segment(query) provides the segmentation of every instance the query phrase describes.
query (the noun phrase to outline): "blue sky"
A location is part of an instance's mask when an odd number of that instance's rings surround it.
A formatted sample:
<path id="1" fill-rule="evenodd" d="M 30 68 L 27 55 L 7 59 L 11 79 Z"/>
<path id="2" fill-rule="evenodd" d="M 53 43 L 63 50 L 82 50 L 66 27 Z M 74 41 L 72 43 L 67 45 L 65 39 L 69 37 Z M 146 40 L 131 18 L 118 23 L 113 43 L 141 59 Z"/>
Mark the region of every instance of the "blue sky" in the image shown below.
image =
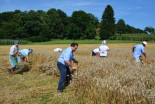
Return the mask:
<path id="1" fill-rule="evenodd" d="M 155 28 L 155 1 L 153 0 L 0 0 L 0 13 L 2 12 L 18 10 L 25 11 L 33 10 L 37 11 L 38 10 L 42 10 L 46 11 L 50 9 L 51 8 L 60 9 L 65 12 L 68 16 L 71 16 L 73 12 L 73 11 L 82 10 L 86 12 L 87 13 L 91 13 L 95 15 L 100 21 L 102 16 L 102 15 L 107 5 L 111 5 L 114 10 L 114 16 L 116 19 L 116 23 L 119 19 L 123 19 L 125 22 L 125 23 L 135 27 L 136 28 L 144 29 L 146 26 L 150 26 Z"/>

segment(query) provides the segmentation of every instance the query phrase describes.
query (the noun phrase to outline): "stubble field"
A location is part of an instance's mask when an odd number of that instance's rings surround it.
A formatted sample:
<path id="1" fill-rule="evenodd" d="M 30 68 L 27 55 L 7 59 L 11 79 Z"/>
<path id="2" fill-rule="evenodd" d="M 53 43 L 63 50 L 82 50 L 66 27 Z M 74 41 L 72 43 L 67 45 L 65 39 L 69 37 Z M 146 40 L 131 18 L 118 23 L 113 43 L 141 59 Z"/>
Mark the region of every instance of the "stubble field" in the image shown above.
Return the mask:
<path id="1" fill-rule="evenodd" d="M 0 94 L 0 103 L 5 104 L 53 104 L 60 104 L 64 103 L 71 104 L 99 104 L 147 104 L 151 104 L 155 103 L 155 64 L 144 64 L 137 66 L 132 60 L 132 47 L 137 44 L 127 44 L 107 44 L 110 49 L 108 58 L 92 57 L 91 54 L 92 50 L 100 46 L 100 44 L 79 44 L 79 48 L 74 54 L 75 59 L 79 60 L 78 72 L 73 75 L 73 79 L 70 86 L 66 87 L 64 91 L 63 95 L 58 95 L 56 91 L 59 79 L 59 72 L 56 65 L 60 53 L 55 53 L 52 51 L 56 48 L 66 49 L 70 44 L 61 45 L 63 44 L 55 45 L 19 45 L 20 50 L 21 49 L 31 48 L 35 51 L 30 55 L 31 64 L 21 63 L 18 71 L 17 70 L 15 75 L 9 75 L 7 70 L 10 66 L 9 61 L 9 51 L 11 46 L 0 46 Z M 147 56 L 149 60 L 155 61 L 155 43 L 151 43 L 145 48 Z"/>

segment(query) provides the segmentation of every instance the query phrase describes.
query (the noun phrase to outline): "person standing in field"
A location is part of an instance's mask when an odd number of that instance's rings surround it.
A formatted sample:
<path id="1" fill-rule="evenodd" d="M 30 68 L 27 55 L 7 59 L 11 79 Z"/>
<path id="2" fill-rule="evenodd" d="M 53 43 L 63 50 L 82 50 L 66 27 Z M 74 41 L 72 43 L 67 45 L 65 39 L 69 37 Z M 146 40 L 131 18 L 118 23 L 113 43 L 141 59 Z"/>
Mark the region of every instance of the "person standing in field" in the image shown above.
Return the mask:
<path id="1" fill-rule="evenodd" d="M 135 58 L 135 62 L 139 63 L 140 62 L 142 57 L 141 58 L 141 54 L 143 54 L 146 60 L 146 56 L 145 51 L 144 49 L 146 45 L 147 47 L 147 42 L 145 41 L 143 41 L 142 44 L 135 45 L 132 49 L 133 55 L 134 60 Z"/>
<path id="2" fill-rule="evenodd" d="M 59 70 L 60 74 L 60 78 L 59 80 L 57 92 L 60 93 L 64 92 L 63 91 L 63 85 L 66 80 L 66 86 L 70 84 L 70 78 L 69 79 L 68 75 L 70 76 L 71 74 L 69 67 L 74 70 L 75 70 L 78 68 L 74 66 L 73 67 L 72 60 L 76 63 L 78 63 L 78 61 L 74 59 L 73 51 L 74 53 L 78 47 L 78 43 L 74 43 L 74 42 L 70 45 L 71 46 L 67 48 L 63 51 L 58 59 L 57 66 Z"/>
<path id="3" fill-rule="evenodd" d="M 20 52 L 17 57 L 19 63 L 20 62 L 22 61 L 29 62 L 29 56 L 33 51 L 33 50 L 29 48 L 30 49 L 23 49 L 18 52 Z"/>
<path id="4" fill-rule="evenodd" d="M 102 43 L 99 48 L 100 53 L 100 57 L 107 57 L 108 55 L 109 47 L 105 45 L 106 43 L 105 39 L 103 42 L 102 40 Z"/>
<path id="5" fill-rule="evenodd" d="M 8 71 L 9 74 L 13 74 L 14 70 L 17 69 L 18 69 L 17 55 L 19 50 L 19 46 L 17 45 L 20 43 L 16 40 L 15 39 L 14 44 L 10 49 L 9 58 L 11 66 L 10 70 L 9 68 Z"/>

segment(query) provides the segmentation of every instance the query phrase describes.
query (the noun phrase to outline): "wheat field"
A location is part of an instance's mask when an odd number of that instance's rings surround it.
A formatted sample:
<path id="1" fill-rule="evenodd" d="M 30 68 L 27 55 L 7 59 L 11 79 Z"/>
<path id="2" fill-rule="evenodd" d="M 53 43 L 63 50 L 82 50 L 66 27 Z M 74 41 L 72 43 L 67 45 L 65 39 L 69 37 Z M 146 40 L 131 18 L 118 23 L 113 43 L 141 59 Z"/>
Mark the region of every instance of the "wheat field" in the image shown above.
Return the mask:
<path id="1" fill-rule="evenodd" d="M 155 104 L 155 63 L 148 64 L 144 64 L 138 65 L 133 62 L 132 57 L 132 47 L 137 44 L 127 43 L 129 44 L 107 44 L 110 49 L 109 54 L 107 58 L 93 57 L 91 55 L 92 50 L 100 46 L 100 44 L 79 44 L 79 48 L 77 50 L 74 54 L 75 59 L 79 60 L 78 72 L 74 73 L 70 86 L 66 87 L 64 91 L 63 95 L 58 95 L 56 91 L 59 79 L 59 72 L 56 65 L 60 53 L 55 53 L 52 51 L 56 48 L 66 49 L 70 44 L 40 45 L 19 45 L 20 50 L 21 49 L 31 48 L 35 51 L 30 55 L 31 64 L 21 63 L 19 64 L 19 68 L 14 75 L 9 75 L 7 71 L 10 66 L 9 61 L 9 51 L 11 46 L 0 46 L 0 94 L 0 104 Z M 151 43 L 145 48 L 148 60 L 155 61 L 155 43 Z"/>

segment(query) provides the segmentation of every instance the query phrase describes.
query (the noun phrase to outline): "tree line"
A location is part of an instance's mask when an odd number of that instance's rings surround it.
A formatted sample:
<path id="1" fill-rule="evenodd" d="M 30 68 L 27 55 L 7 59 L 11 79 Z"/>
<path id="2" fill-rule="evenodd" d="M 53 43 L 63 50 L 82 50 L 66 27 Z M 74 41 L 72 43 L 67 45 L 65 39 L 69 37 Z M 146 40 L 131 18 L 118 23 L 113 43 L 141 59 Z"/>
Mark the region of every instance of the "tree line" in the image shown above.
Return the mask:
<path id="1" fill-rule="evenodd" d="M 59 9 L 52 8 L 50 9 L 46 12 L 42 10 L 38 10 L 36 11 L 32 10 L 28 11 L 23 11 L 17 10 L 8 12 L 4 12 L 0 13 L 0 39 L 22 39 L 31 41 L 35 42 L 36 41 L 40 42 L 41 41 L 48 41 L 52 39 L 108 39 L 112 36 L 117 33 L 119 34 L 128 33 L 145 33 L 150 32 L 150 28 L 154 30 L 155 29 L 151 27 L 147 27 L 146 30 L 142 30 L 131 26 L 127 24 L 127 26 L 125 23 L 123 19 L 121 19 L 116 23 L 115 24 L 114 12 L 113 8 L 109 5 L 108 4 L 102 15 L 102 19 L 100 23 L 97 17 L 96 17 L 91 13 L 86 13 L 85 11 L 81 10 L 77 11 L 73 11 L 72 15 L 71 16 L 67 16 L 67 14 L 63 11 Z"/>

